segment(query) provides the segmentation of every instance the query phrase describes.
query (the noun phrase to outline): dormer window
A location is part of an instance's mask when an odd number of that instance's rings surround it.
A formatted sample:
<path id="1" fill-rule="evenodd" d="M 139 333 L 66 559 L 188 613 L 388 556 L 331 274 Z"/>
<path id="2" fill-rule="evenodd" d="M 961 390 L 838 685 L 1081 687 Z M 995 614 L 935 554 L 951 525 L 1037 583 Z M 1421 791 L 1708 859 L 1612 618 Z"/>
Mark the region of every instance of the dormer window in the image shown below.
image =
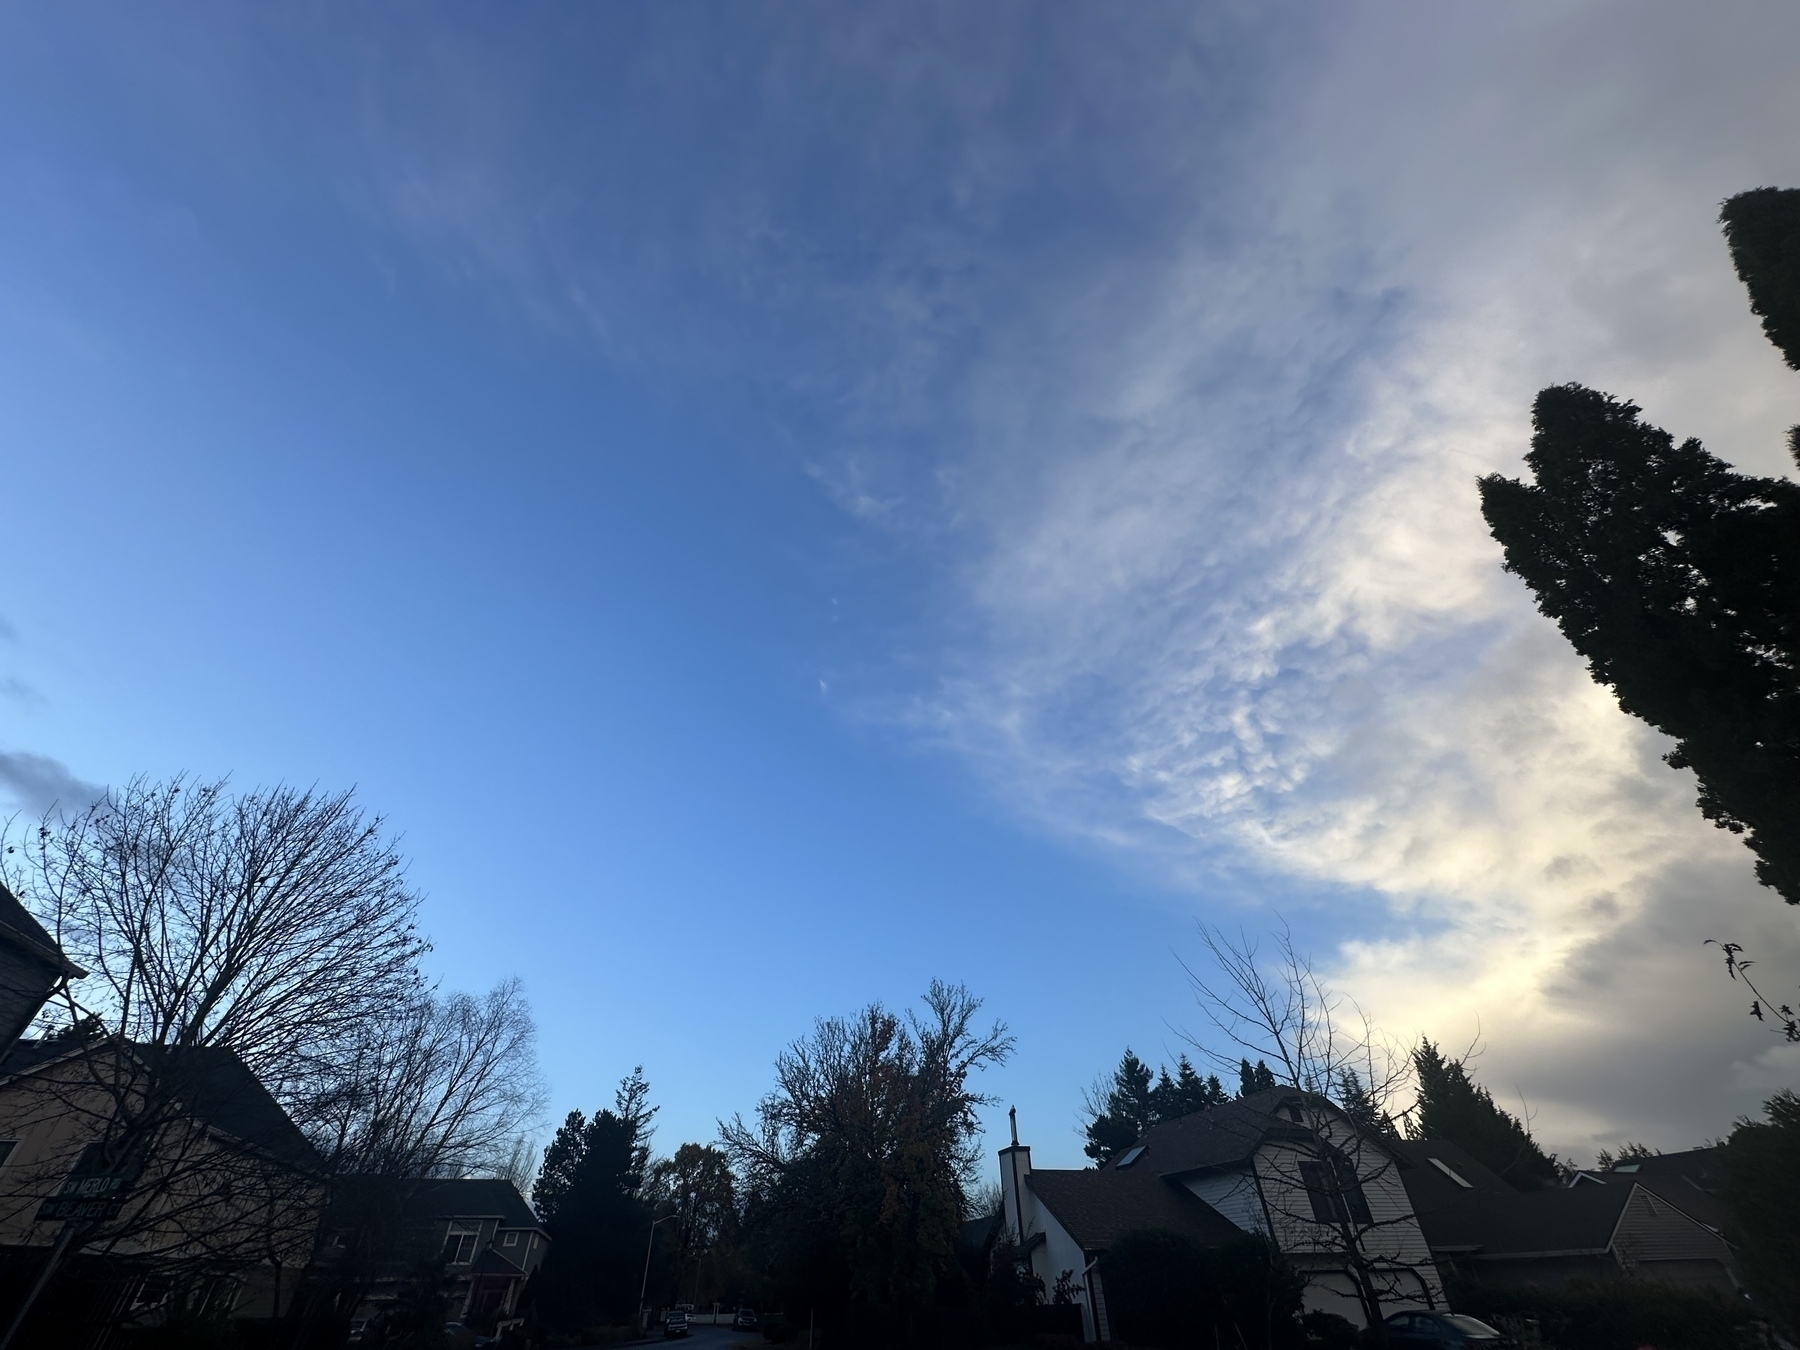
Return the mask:
<path id="1" fill-rule="evenodd" d="M 1284 1109 L 1289 1119 L 1296 1124 L 1304 1124 L 1303 1117 L 1300 1105 L 1296 1102 L 1290 1102 L 1285 1105 Z"/>
<path id="2" fill-rule="evenodd" d="M 447 1236 L 442 1259 L 447 1265 L 466 1265 L 473 1261 L 480 1228 L 452 1221 Z"/>
<path id="3" fill-rule="evenodd" d="M 1115 1170 L 1122 1170 L 1131 1166 L 1141 1158 L 1146 1153 L 1146 1146 L 1138 1145 L 1127 1150 L 1114 1164 Z"/>

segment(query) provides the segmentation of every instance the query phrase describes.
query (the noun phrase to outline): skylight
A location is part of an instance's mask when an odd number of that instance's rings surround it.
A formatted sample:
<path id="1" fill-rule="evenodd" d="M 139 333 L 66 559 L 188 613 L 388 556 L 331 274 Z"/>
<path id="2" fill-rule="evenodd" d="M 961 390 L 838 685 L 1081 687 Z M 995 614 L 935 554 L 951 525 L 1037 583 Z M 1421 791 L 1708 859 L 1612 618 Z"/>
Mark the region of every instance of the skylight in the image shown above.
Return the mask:
<path id="1" fill-rule="evenodd" d="M 1139 1145 L 1131 1148 L 1121 1155 L 1114 1165 L 1116 1170 L 1127 1168 L 1137 1161 L 1146 1151 L 1146 1146 Z"/>
<path id="2" fill-rule="evenodd" d="M 1460 1187 L 1471 1189 L 1473 1184 L 1469 1182 L 1442 1160 L 1436 1157 L 1429 1157 L 1428 1161 Z"/>

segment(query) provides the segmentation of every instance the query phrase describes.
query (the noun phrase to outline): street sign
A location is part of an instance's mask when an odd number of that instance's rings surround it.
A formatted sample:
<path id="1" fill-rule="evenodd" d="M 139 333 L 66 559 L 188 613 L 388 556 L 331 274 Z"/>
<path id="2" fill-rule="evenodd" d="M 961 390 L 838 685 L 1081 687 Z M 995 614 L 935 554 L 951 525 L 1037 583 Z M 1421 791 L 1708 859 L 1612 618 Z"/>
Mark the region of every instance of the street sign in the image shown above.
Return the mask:
<path id="1" fill-rule="evenodd" d="M 66 1178 L 57 1196 L 43 1201 L 37 1215 L 37 1221 L 109 1219 L 117 1217 L 123 1202 L 122 1194 L 128 1180 L 124 1174 L 74 1174 Z"/>

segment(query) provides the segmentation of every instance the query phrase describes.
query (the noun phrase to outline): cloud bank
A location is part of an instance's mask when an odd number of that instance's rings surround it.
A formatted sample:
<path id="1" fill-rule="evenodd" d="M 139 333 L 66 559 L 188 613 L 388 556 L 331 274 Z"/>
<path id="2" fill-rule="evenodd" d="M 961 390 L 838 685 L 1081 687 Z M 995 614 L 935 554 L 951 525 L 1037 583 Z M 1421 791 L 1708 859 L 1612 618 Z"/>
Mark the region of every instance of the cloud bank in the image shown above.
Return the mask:
<path id="1" fill-rule="evenodd" d="M 359 31 L 353 62 L 314 73 L 342 201 L 444 276 L 670 387 L 718 386 L 759 412 L 810 478 L 916 579 L 867 626 L 888 638 L 829 656 L 833 702 L 964 761 L 1017 814 L 1187 890 L 1198 908 L 1281 898 L 1351 990 L 1393 1031 L 1488 1041 L 1482 1072 L 1504 1098 L 1519 1089 L 1551 1146 L 1583 1153 L 1628 1134 L 1675 1147 L 1716 1131 L 1797 1065 L 1768 1046 L 1698 944 L 1731 935 L 1800 980 L 1795 917 L 1752 881 L 1749 855 L 1692 810 L 1692 782 L 1661 765 L 1659 739 L 1620 714 L 1501 566 L 1475 505 L 1479 473 L 1517 470 L 1535 389 L 1573 378 L 1641 401 L 1649 418 L 1758 473 L 1784 472 L 1780 430 L 1800 417 L 1800 385 L 1756 331 L 1713 221 L 1721 197 L 1761 183 L 1800 184 L 1800 93 L 1788 69 L 1800 30 L 1790 6 L 1591 3 L 1432 8 L 1374 4 L 1076 11 L 1000 5 L 735 12 L 700 30 L 669 9 L 588 15 L 569 29 Z"/>

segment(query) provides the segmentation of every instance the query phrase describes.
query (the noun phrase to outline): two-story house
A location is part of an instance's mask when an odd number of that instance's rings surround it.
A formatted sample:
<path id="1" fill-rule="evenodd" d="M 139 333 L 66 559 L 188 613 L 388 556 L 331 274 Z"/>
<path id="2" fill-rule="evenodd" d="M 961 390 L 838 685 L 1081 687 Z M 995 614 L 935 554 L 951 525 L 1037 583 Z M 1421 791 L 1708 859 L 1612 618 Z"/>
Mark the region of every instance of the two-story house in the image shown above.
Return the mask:
<path id="1" fill-rule="evenodd" d="M 336 1285 L 353 1290 L 352 1316 L 359 1322 L 378 1318 L 424 1270 L 441 1273 L 448 1286 L 450 1318 L 479 1325 L 514 1314 L 526 1280 L 543 1263 L 550 1237 L 512 1181 L 492 1178 L 453 1178 L 398 1181 L 355 1176 L 340 1181 L 323 1226 L 312 1277 L 322 1287 Z"/>
<path id="2" fill-rule="evenodd" d="M 1087 1340 L 1113 1339 L 1098 1260 L 1118 1237 L 1133 1230 L 1167 1229 L 1211 1246 L 1248 1232 L 1265 1235 L 1307 1280 L 1306 1306 L 1366 1325 L 1371 1307 L 1383 1317 L 1394 1311 L 1445 1307 L 1443 1284 L 1401 1178 L 1401 1161 L 1387 1141 L 1358 1131 L 1338 1108 L 1319 1096 L 1277 1088 L 1152 1126 L 1136 1142 L 1097 1170 L 1034 1170 L 1028 1147 L 1017 1143 L 999 1152 L 1005 1232 L 1048 1288 L 1067 1271 L 1079 1289 Z"/>
<path id="3" fill-rule="evenodd" d="M 325 1192 L 314 1147 L 245 1065 L 230 1051 L 200 1047 L 147 1047 L 111 1036 L 21 1040 L 0 1064 L 0 1283 L 16 1304 L 39 1271 L 53 1263 L 58 1275 L 34 1307 L 33 1321 L 59 1328 L 57 1344 L 73 1346 L 129 1322 L 154 1322 L 168 1297 L 199 1298 L 244 1317 L 274 1316 L 284 1312 L 310 1254 Z"/>

